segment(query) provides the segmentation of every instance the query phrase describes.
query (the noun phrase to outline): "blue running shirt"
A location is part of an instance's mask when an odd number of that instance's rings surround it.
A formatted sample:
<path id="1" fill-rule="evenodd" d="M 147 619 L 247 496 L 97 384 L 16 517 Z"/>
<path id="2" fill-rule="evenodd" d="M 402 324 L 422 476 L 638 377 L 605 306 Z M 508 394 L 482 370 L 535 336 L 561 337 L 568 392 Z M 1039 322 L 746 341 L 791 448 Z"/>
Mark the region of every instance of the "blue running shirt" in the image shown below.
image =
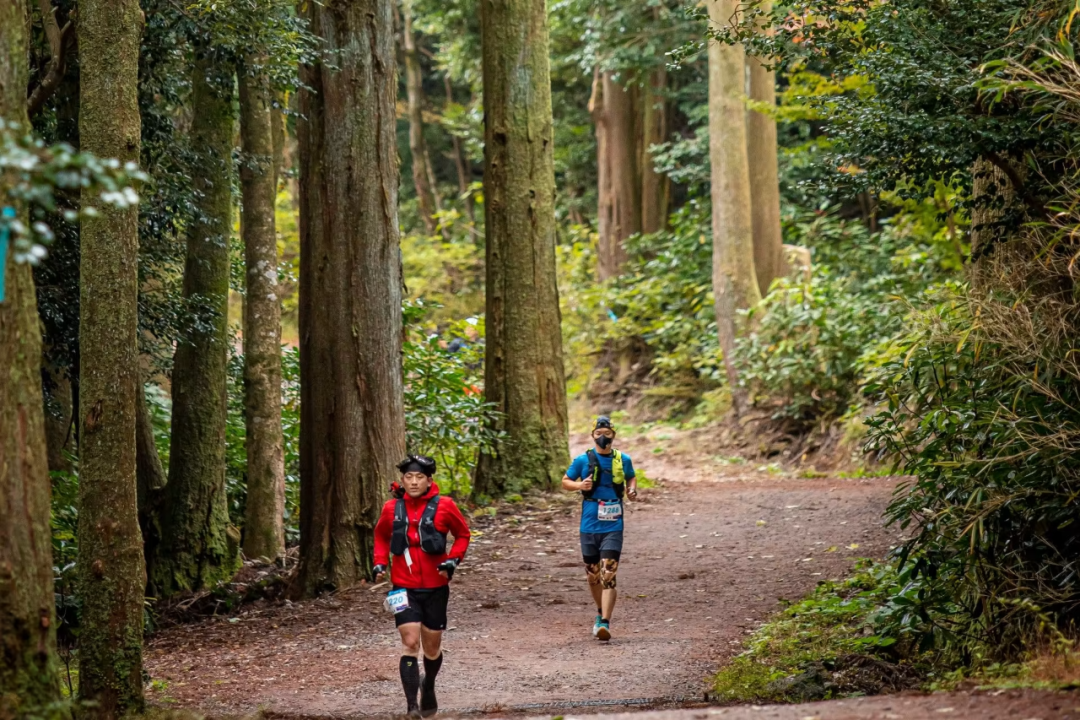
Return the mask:
<path id="1" fill-rule="evenodd" d="M 623 518 L 613 521 L 599 521 L 598 516 L 599 503 L 595 502 L 583 502 L 580 531 L 590 533 L 605 533 L 623 530 Z M 596 454 L 600 465 L 600 480 L 598 486 L 594 486 L 592 496 L 595 500 L 618 501 L 614 487 L 612 471 L 612 455 Z M 587 477 L 589 463 L 587 454 L 582 454 L 574 459 L 566 474 L 572 480 L 582 480 Z M 622 452 L 623 469 L 627 484 L 635 475 L 630 456 Z"/>

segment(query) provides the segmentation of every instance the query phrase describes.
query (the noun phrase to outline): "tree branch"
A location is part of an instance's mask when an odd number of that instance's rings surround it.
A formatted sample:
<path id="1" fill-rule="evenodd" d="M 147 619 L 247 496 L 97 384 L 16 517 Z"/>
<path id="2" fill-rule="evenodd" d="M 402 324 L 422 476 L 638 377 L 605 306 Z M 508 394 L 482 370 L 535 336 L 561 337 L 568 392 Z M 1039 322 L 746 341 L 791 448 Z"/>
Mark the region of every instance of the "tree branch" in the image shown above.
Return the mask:
<path id="1" fill-rule="evenodd" d="M 38 113 L 60 84 L 66 71 L 66 55 L 74 35 L 72 22 L 69 20 L 61 30 L 56 19 L 57 8 L 53 8 L 48 0 L 38 0 L 39 7 L 45 32 L 50 48 L 51 57 L 45 77 L 28 98 L 28 114 L 32 116 Z"/>

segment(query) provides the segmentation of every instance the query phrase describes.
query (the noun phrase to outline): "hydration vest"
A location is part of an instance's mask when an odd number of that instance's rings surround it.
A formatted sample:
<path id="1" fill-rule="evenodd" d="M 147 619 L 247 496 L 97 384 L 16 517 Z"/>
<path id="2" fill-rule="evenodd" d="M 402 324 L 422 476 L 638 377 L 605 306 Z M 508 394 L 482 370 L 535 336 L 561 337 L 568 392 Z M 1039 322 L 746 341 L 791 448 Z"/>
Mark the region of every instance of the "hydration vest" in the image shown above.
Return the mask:
<path id="1" fill-rule="evenodd" d="M 622 456 L 619 450 L 612 450 L 612 476 L 614 489 L 618 499 L 623 499 L 625 488 L 625 477 Z M 591 449 L 586 452 L 588 460 L 587 477 L 592 478 L 593 490 L 581 490 L 584 500 L 591 500 L 593 492 L 599 485 L 602 469 L 596 451 Z"/>
<path id="2" fill-rule="evenodd" d="M 435 526 L 434 520 L 441 497 L 437 494 L 428 500 L 420 519 L 419 530 L 422 551 L 428 554 L 441 555 L 446 552 L 446 535 L 438 531 Z M 409 523 L 405 499 L 400 497 L 395 505 L 395 509 L 390 546 L 391 555 L 399 556 L 404 555 L 409 546 L 408 535 L 408 527 Z"/>

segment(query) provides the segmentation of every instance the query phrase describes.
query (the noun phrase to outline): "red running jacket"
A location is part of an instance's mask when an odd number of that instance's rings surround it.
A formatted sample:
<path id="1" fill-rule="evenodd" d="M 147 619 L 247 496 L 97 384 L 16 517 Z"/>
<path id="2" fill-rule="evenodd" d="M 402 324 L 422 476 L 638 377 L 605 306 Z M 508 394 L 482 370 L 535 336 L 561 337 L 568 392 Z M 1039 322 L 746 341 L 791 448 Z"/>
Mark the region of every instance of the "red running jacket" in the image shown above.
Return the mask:
<path id="1" fill-rule="evenodd" d="M 385 503 L 375 529 L 374 548 L 374 562 L 378 565 L 390 565 L 390 577 L 394 586 L 415 589 L 433 589 L 447 585 L 450 581 L 438 572 L 437 566 L 448 559 L 462 560 L 468 547 L 471 534 L 465 519 L 452 498 L 441 496 L 434 520 L 435 527 L 439 532 L 452 534 L 455 540 L 446 554 L 434 555 L 423 552 L 420 546 L 419 523 L 428 501 L 439 492 L 437 485 L 433 482 L 427 493 L 419 498 L 413 498 L 405 494 L 404 499 L 409 522 L 408 530 L 409 552 L 412 562 L 411 568 L 406 562 L 404 556 L 395 556 L 391 564 L 390 547 L 397 498 L 391 499 Z"/>

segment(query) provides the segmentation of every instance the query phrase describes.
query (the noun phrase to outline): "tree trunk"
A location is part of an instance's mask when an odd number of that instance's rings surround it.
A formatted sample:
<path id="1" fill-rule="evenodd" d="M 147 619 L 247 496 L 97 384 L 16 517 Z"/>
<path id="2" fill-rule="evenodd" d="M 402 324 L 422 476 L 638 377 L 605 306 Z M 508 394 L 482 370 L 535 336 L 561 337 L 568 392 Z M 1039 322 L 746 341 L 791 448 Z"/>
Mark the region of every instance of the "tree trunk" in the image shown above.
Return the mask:
<path id="1" fill-rule="evenodd" d="M 232 67 L 213 57 L 213 50 L 197 47 L 192 96 L 192 144 L 200 159 L 193 170 L 193 186 L 198 193 L 197 218 L 189 229 L 182 291 L 194 315 L 177 343 L 172 376 L 173 408 L 168 477 L 163 500 L 165 511 L 159 520 L 161 538 L 150 568 L 150 585 L 158 598 L 209 587 L 230 578 L 237 568 L 238 552 L 234 529 L 230 528 L 225 485 L 226 374 L 228 353 L 227 306 L 232 200 L 232 153 L 235 122 L 232 105 Z"/>
<path id="2" fill-rule="evenodd" d="M 623 243 L 626 238 L 641 231 L 641 177 L 638 165 L 638 149 L 634 92 L 623 88 L 614 79 L 611 73 L 601 73 L 598 86 L 594 79 L 593 98 L 590 104 L 596 127 L 598 150 L 598 276 L 601 281 L 620 275 L 627 258 Z"/>
<path id="3" fill-rule="evenodd" d="M 373 531 L 388 485 L 398 477 L 396 467 L 405 453 L 402 363 L 402 285 L 397 209 L 399 177 L 396 147 L 395 108 L 397 85 L 391 0 L 352 0 L 335 4 L 308 3 L 306 11 L 312 32 L 322 39 L 329 62 L 302 67 L 302 80 L 310 90 L 300 90 L 300 229 L 301 471 L 300 564 L 294 593 L 311 595 L 324 589 L 350 586 L 369 574 L 373 549 Z"/>
<path id="4" fill-rule="evenodd" d="M 471 173 L 468 162 L 465 156 L 460 138 L 453 133 L 449 133 L 452 145 L 452 155 L 457 171 L 459 190 L 459 195 L 464 199 L 465 209 L 470 222 L 475 224 L 474 205 L 474 200 L 469 191 L 471 180 Z M 446 96 L 447 106 L 454 102 L 452 87 L 449 75 L 444 75 L 444 84 Z"/>
<path id="5" fill-rule="evenodd" d="M 766 295 L 773 280 L 786 275 L 789 271 L 784 253 L 781 228 L 777 149 L 777 130 L 774 116 L 751 110 L 746 112 L 754 254 L 754 263 L 760 294 Z M 773 71 L 766 69 L 757 57 L 748 57 L 750 96 L 753 100 L 775 107 L 775 77 Z"/>
<path id="6" fill-rule="evenodd" d="M 285 122 L 285 100 L 284 93 L 277 91 L 273 93 L 273 105 L 270 111 L 271 133 L 274 163 L 274 206 L 276 210 L 276 198 L 279 185 L 287 170 L 285 163 L 285 148 L 287 132 Z"/>
<path id="7" fill-rule="evenodd" d="M 485 127 L 486 296 L 485 395 L 500 413 L 495 425 L 507 435 L 498 455 L 484 454 L 479 459 L 473 491 L 475 496 L 496 496 L 529 488 L 552 489 L 560 479 L 568 464 L 566 395 L 555 266 L 553 127 L 548 54 L 549 50 L 545 0 L 487 0 L 481 4 L 483 94 Z"/>
<path id="8" fill-rule="evenodd" d="M 59 699 L 55 630 L 50 520 L 51 491 L 45 433 L 44 403 L 41 380 L 41 338 L 31 266 L 14 262 L 13 251 L 0 256 L 0 265 L 6 264 L 7 297 L 0 305 L 0 519 L 0 595 L 0 718 L 26 717 Z M 27 126 L 26 98 L 28 38 L 24 0 L 0 0 L 0 118 Z"/>
<path id="9" fill-rule="evenodd" d="M 972 199 L 970 240 L 971 258 L 976 261 L 998 240 L 1006 233 L 1001 224 L 1006 215 L 1017 211 L 1019 203 L 1015 188 L 1004 170 L 985 158 L 978 158 L 972 166 Z M 1016 163 L 1022 167 L 1022 163 Z"/>
<path id="10" fill-rule="evenodd" d="M 45 386 L 45 428 L 49 470 L 71 472 L 72 465 L 68 455 L 73 449 L 72 415 L 73 411 L 73 392 L 71 380 L 65 369 L 46 361 L 42 368 L 43 376 L 48 377 Z"/>
<path id="11" fill-rule="evenodd" d="M 414 36 L 412 7 L 410 0 L 402 0 L 403 29 L 402 42 L 406 73 L 407 102 L 409 122 L 409 144 L 412 161 L 412 175 L 421 217 L 428 235 L 435 235 L 437 224 L 434 215 L 436 211 L 436 202 L 434 186 L 426 147 L 422 114 L 423 108 L 423 97 L 421 63 Z"/>
<path id="12" fill-rule="evenodd" d="M 667 73 L 664 66 L 650 72 L 649 79 L 642 91 L 642 107 L 641 140 L 639 152 L 639 164 L 641 179 L 641 232 L 654 233 L 666 227 L 670 194 L 670 179 L 666 176 L 656 172 L 652 155 L 649 150 L 651 146 L 665 142 L 667 138 L 667 107 L 665 94 L 667 86 Z"/>
<path id="13" fill-rule="evenodd" d="M 148 560 L 152 558 L 160 537 L 157 524 L 162 491 L 166 483 L 166 477 L 156 445 L 153 429 L 153 425 L 146 397 L 144 384 L 140 382 L 137 387 L 136 444 L 136 463 L 138 519 L 144 545 L 144 556 Z"/>
<path id="14" fill-rule="evenodd" d="M 277 285 L 277 246 L 274 209 L 275 181 L 270 88 L 266 74 L 250 75 L 254 68 L 265 63 L 265 58 L 256 58 L 239 72 L 239 95 L 243 159 L 240 172 L 243 204 L 242 231 L 245 252 L 246 284 L 243 332 L 247 471 L 247 492 L 243 550 L 248 558 L 276 559 L 285 553 L 284 520 L 285 479 L 281 407 L 281 311 Z"/>
<path id="15" fill-rule="evenodd" d="M 744 95 L 746 70 L 744 48 L 740 45 L 729 45 L 711 41 L 708 50 L 709 88 L 709 115 L 713 248 L 713 284 L 718 335 L 736 412 L 741 412 L 745 405 L 745 393 L 738 386 L 738 373 L 733 360 L 737 322 L 737 311 L 751 306 L 761 299 L 754 264 L 753 228 Z M 718 25 L 731 21 L 737 13 L 737 0 L 710 0 L 708 6 L 711 21 Z"/>
<path id="16" fill-rule="evenodd" d="M 85 717 L 113 718 L 143 710 L 142 643 L 146 576 L 137 510 L 136 453 L 137 398 L 140 375 L 138 347 L 138 210 L 102 207 L 98 217 L 82 219 L 80 241 L 81 257 L 79 413 L 80 421 L 79 553 L 77 570 L 81 601 L 79 647 L 79 699 L 96 705 L 85 709 Z M 80 60 L 80 148 L 99 157 L 139 162 L 141 125 L 138 102 L 138 68 L 143 19 L 137 0 L 84 0 L 79 7 L 78 37 Z"/>

